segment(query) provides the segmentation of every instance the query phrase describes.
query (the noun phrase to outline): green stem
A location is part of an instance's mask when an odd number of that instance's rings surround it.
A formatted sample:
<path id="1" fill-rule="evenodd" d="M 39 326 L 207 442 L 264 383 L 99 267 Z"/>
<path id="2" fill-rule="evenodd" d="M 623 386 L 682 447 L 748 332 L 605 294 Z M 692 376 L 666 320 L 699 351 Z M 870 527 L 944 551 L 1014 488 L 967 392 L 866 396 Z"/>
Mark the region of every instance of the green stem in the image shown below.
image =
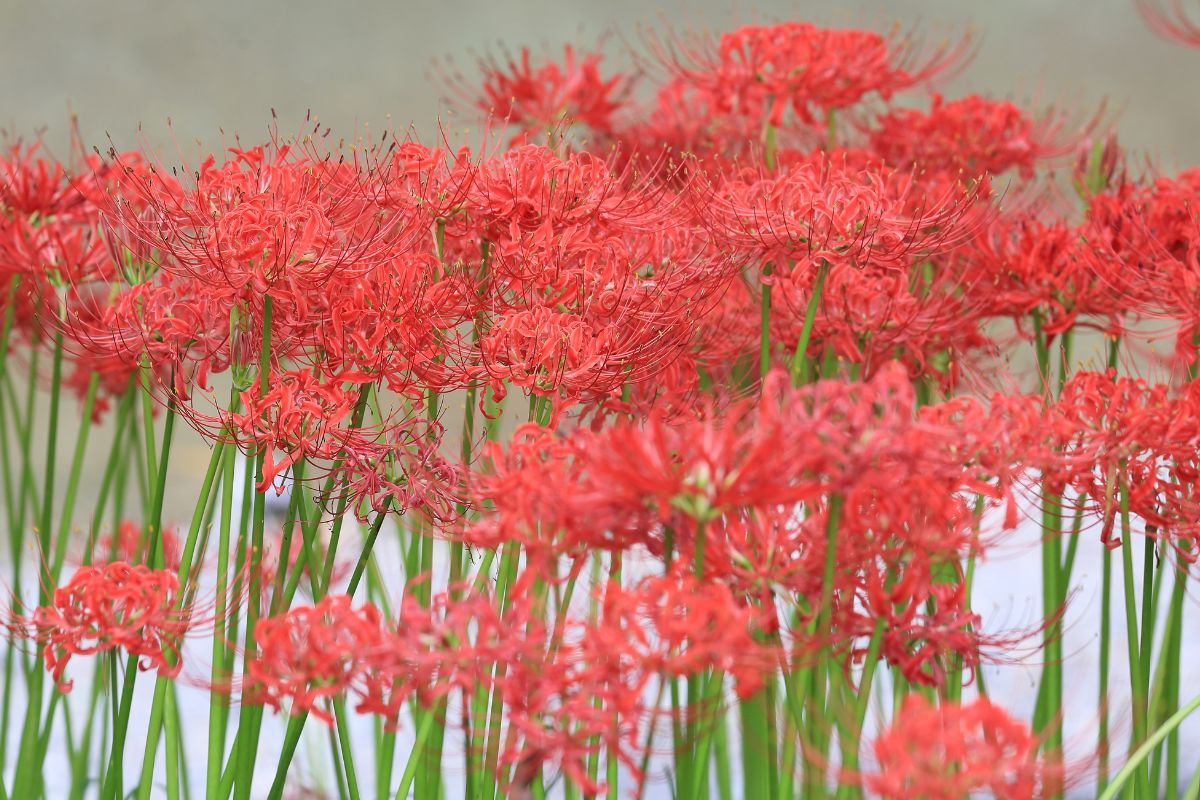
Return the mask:
<path id="1" fill-rule="evenodd" d="M 1097 786 L 1101 792 L 1108 785 L 1110 748 L 1109 733 L 1109 687 L 1110 673 L 1109 656 L 1111 648 L 1112 564 L 1112 550 L 1104 546 L 1102 558 L 1102 577 L 1099 642 L 1100 652 L 1098 709 L 1099 715 L 1097 739 L 1098 767 Z"/>
<path id="2" fill-rule="evenodd" d="M 247 673 L 257 654 L 257 642 L 255 638 L 255 629 L 261 610 L 261 571 L 265 514 L 265 494 L 257 489 L 264 484 L 265 451 L 261 449 L 255 456 L 256 485 L 253 498 L 249 570 L 249 601 L 246 606 L 246 627 L 243 666 L 243 674 Z M 235 800 L 249 800 L 253 778 L 253 768 L 257 753 L 258 726 L 261 719 L 261 708 L 244 703 L 239 719 L 239 730 L 237 744 L 237 770 L 234 791 Z M 259 356 L 257 381 L 259 398 L 266 395 L 270 376 L 273 303 L 273 298 L 268 294 L 264 299 L 262 344 Z M 281 555 L 281 564 L 286 564 L 286 555 Z"/>
<path id="3" fill-rule="evenodd" d="M 811 381 L 812 363 L 807 353 L 810 342 L 816 314 L 820 306 L 823 294 L 824 284 L 830 267 L 827 261 L 822 260 L 817 273 L 812 293 L 809 299 L 801 332 L 792 360 L 790 372 L 793 385 L 804 385 Z"/>
<path id="4" fill-rule="evenodd" d="M 1112 783 L 1098 796 L 1097 800 L 1115 800 L 1125 783 L 1132 777 L 1144 773 L 1144 763 L 1148 757 L 1165 738 L 1179 727 L 1188 716 L 1200 707 L 1200 696 L 1197 696 L 1171 716 L 1167 721 L 1152 734 L 1131 754 L 1129 759 L 1114 777 Z"/>
<path id="5" fill-rule="evenodd" d="M 760 380 L 764 380 L 770 369 L 771 354 L 770 349 L 770 334 L 771 300 L 772 287 L 770 283 L 771 265 L 768 263 L 763 265 L 762 271 L 760 293 L 760 335 L 759 374 Z"/>
<path id="6" fill-rule="evenodd" d="M 407 798 L 417 771 L 417 767 L 420 760 L 420 755 L 423 750 L 427 740 L 433 729 L 434 717 L 432 713 L 421 714 L 421 719 L 411 753 L 408 759 L 394 800 L 403 800 Z"/>
<path id="7" fill-rule="evenodd" d="M 209 498 L 224 455 L 224 446 L 216 446 L 213 450 L 193 513 L 177 573 L 181 588 L 175 604 L 177 609 L 182 612 L 193 561 L 197 553 L 196 543 L 204 520 Z M 143 757 L 143 764 L 138 793 L 138 800 L 149 800 L 160 732 L 164 722 L 164 714 L 170 715 L 165 706 L 170 680 L 161 673 L 157 678 L 151 708 Z M 178 735 L 178 729 L 167 732 L 168 760 L 172 760 L 176 742 L 172 734 Z M 161 472 L 165 475 L 165 458 L 169 452 L 170 442 L 169 433 L 165 433 L 163 446 L 164 461 Z M 167 664 L 174 664 L 175 658 L 169 651 L 166 656 Z M 161 536 L 158 546 L 161 550 Z M 173 784 L 168 779 L 168 787 Z M 169 422 L 166 431 L 170 429 Z M 156 500 L 156 507 L 160 501 Z"/>
<path id="8" fill-rule="evenodd" d="M 35 797 L 41 794 L 42 780 L 40 762 L 37 756 L 40 733 L 41 711 L 43 700 L 44 672 L 40 659 L 34 659 L 30 669 L 26 717 L 19 748 L 19 759 L 13 783 L 13 795 L 20 797 Z M 63 352 L 63 336 L 60 330 L 55 336 L 45 467 L 42 503 L 38 532 L 39 558 L 49 558 L 53 507 L 53 489 L 56 461 L 57 438 Z M 39 581 L 39 605 L 48 604 L 50 586 L 48 579 Z M 26 438 L 32 427 L 31 408 L 26 419 Z M 36 373 L 30 379 L 31 386 L 36 384 Z"/>
<path id="9" fill-rule="evenodd" d="M 1139 640 L 1132 557 L 1132 544 L 1128 487 L 1123 472 L 1119 480 L 1120 508 L 1122 535 L 1121 543 L 1128 656 L 1133 717 L 1133 733 L 1129 746 L 1139 745 L 1145 742 L 1147 731 L 1146 700 L 1143 679 L 1144 660 L 1139 650 Z M 1135 796 L 1141 800 L 1151 800 L 1148 774 L 1142 769 L 1138 769 Z M 1112 785 L 1106 791 L 1112 790 Z"/>

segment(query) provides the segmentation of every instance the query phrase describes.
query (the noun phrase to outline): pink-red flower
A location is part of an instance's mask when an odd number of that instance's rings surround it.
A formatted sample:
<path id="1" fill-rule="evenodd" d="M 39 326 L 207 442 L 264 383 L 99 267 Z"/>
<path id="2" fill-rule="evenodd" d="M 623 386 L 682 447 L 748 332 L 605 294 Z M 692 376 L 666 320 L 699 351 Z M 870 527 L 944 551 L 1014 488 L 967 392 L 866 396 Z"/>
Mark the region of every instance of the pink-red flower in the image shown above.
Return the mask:
<path id="1" fill-rule="evenodd" d="M 476 94 L 467 90 L 457 81 L 459 93 L 466 96 L 476 110 L 519 128 L 514 141 L 548 134 L 564 123 L 579 122 L 600 135 L 611 129 L 613 115 L 619 110 L 631 86 L 629 78 L 619 72 L 607 78 L 599 71 L 603 55 L 595 52 L 578 55 L 569 43 L 564 48 L 561 63 L 550 59 L 534 61 L 528 48 L 522 48 L 518 57 L 508 56 L 505 62 L 480 61 L 483 74 L 482 91 Z"/>
<path id="2" fill-rule="evenodd" d="M 872 743 L 879 770 L 867 776 L 868 789 L 889 800 L 955 800 L 982 791 L 1001 800 L 1029 800 L 1061 791 L 1062 767 L 1050 757 L 1039 753 L 1039 742 L 1026 725 L 1010 716 L 1005 710 L 984 699 L 968 703 L 931 705 L 922 695 L 912 694 L 906 699 L 891 727 Z"/>
<path id="3" fill-rule="evenodd" d="M 867 30 L 821 28 L 808 22 L 787 22 L 768 26 L 746 26 L 722 35 L 718 43 L 704 42 L 698 46 L 679 43 L 682 55 L 668 54 L 680 76 L 717 98 L 722 110 L 780 125 L 789 107 L 803 123 L 814 123 L 821 114 L 852 106 L 871 94 L 888 100 L 895 93 L 927 81 L 960 65 L 968 48 L 967 40 L 925 52 L 910 34 L 883 35 Z"/>
<path id="4" fill-rule="evenodd" d="M 181 670 L 180 649 L 183 637 L 195 626 L 204 622 L 195 616 L 194 609 L 182 607 L 178 577 L 172 569 L 155 570 L 142 565 L 132 566 L 124 562 L 111 562 L 103 565 L 80 567 L 66 584 L 55 589 L 50 604 L 38 607 L 20 626 L 25 635 L 42 644 L 42 658 L 62 691 L 69 691 L 72 682 L 64 679 L 64 673 L 72 657 L 121 650 L 138 660 L 138 669 L 153 670 L 171 678 Z"/>

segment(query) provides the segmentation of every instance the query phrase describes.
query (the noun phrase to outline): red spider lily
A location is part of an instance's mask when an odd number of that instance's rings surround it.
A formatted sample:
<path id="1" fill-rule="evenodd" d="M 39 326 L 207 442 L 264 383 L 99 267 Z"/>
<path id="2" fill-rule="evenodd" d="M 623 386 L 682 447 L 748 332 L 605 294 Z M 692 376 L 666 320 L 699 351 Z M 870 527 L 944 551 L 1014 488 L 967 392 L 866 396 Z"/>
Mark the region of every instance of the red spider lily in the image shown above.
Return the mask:
<path id="1" fill-rule="evenodd" d="M 921 54 L 918 42 L 909 34 L 895 33 L 885 36 L 870 31 L 827 29 L 803 22 L 789 22 L 768 26 L 746 26 L 722 35 L 716 44 L 706 40 L 694 45 L 677 39 L 670 49 L 657 45 L 658 54 L 686 82 L 701 88 L 720 103 L 721 110 L 753 118 L 779 127 L 789 106 L 801 122 L 812 124 L 820 114 L 854 105 L 870 94 L 889 99 L 893 94 L 952 71 L 963 63 L 969 48 L 968 39 Z"/>
<path id="2" fill-rule="evenodd" d="M 649 673 L 664 676 L 691 676 L 713 668 L 733 676 L 739 695 L 749 696 L 760 688 L 765 677 L 778 662 L 772 648 L 755 639 L 759 611 L 738 600 L 726 585 L 719 582 L 709 582 L 677 569 L 666 575 L 646 578 L 631 589 L 608 587 L 605 597 L 604 619 L 607 625 L 629 616 L 641 631 L 642 641 L 638 642 L 641 666 Z"/>
<path id="3" fill-rule="evenodd" d="M 506 379 L 528 392 L 572 401 L 588 395 L 603 397 L 627 383 L 637 382 L 683 351 L 692 339 L 687 317 L 702 312 L 723 287 L 731 270 L 731 258 L 694 229 L 668 189 L 634 184 L 630 175 L 615 174 L 606 162 L 584 153 L 560 158 L 546 148 L 521 147 L 482 167 L 469 196 L 469 218 L 478 235 L 490 242 L 483 285 L 480 289 L 481 365 L 495 384 Z"/>
<path id="4" fill-rule="evenodd" d="M 483 83 L 481 92 L 465 86 L 461 77 L 451 80 L 451 86 L 476 110 L 486 115 L 494 115 L 521 130 L 512 138 L 514 143 L 554 130 L 564 122 L 576 121 L 601 134 L 611 129 L 613 115 L 619 110 L 631 87 L 630 78 L 619 73 L 607 78 L 601 76 L 600 65 L 604 55 L 597 53 L 586 53 L 579 58 L 571 45 L 565 45 L 561 64 L 553 60 L 545 60 L 533 65 L 529 48 L 522 48 L 518 58 L 508 55 L 504 64 L 487 60 L 480 61 Z"/>
<path id="5" fill-rule="evenodd" d="M 652 415 L 643 426 L 621 423 L 603 432 L 587 450 L 586 463 L 594 490 L 609 503 L 616 502 L 634 510 L 644 506 L 657 511 L 661 519 L 669 519 L 676 511 L 704 523 L 740 506 L 796 503 L 812 494 L 818 487 L 804 476 L 812 455 L 806 458 L 799 440 L 786 434 L 787 419 L 765 402 L 757 409 L 748 401 L 742 409 L 733 408 L 728 419 L 705 419 L 701 417 L 669 423 Z M 580 501 L 585 502 L 590 498 L 585 493 Z"/>
<path id="6" fill-rule="evenodd" d="M 227 305 L 206 294 L 195 281 L 167 279 L 142 283 L 123 290 L 118 284 L 96 284 L 72 295 L 62 327 L 69 348 L 82 367 L 98 371 L 109 394 L 118 394 L 140 367 L 147 366 L 156 384 L 170 389 L 178 400 L 188 401 L 196 390 L 208 390 L 208 374 L 223 372 L 232 366 L 251 363 L 251 353 L 257 346 L 231 329 L 231 316 Z"/>
<path id="7" fill-rule="evenodd" d="M 494 548 L 506 541 L 521 541 L 527 548 L 551 546 L 556 541 L 559 531 L 567 528 L 574 516 L 569 504 L 579 477 L 579 468 L 573 464 L 574 449 L 570 440 L 561 438 L 549 429 L 529 422 L 517 428 L 505 445 L 489 441 L 482 456 L 489 469 L 474 471 L 470 476 L 472 495 L 481 507 L 485 505 L 493 510 L 473 523 L 463 534 L 467 541 Z"/>
<path id="8" fill-rule="evenodd" d="M 1181 0 L 1137 0 L 1136 5 L 1143 18 L 1155 33 L 1169 40 L 1188 47 L 1200 47 L 1200 25 L 1192 18 Z"/>
<path id="9" fill-rule="evenodd" d="M 436 277 L 436 259 L 429 253 L 415 252 L 393 262 L 389 269 L 366 276 L 332 298 L 323 320 L 315 329 L 313 338 L 320 365 L 325 370 L 374 376 L 395 393 L 419 398 L 421 386 L 445 391 L 471 384 L 477 376 L 470 336 L 459 329 L 473 318 L 475 306 L 464 301 L 470 293 L 457 276 Z"/>
<path id="10" fill-rule="evenodd" d="M 892 726 L 875 740 L 873 748 L 879 771 L 866 776 L 868 789 L 890 800 L 949 800 L 982 791 L 1004 800 L 1025 800 L 1061 792 L 1062 766 L 1050 756 L 1039 753 L 1040 744 L 1029 728 L 986 699 L 958 705 L 946 703 L 933 706 L 921 694 L 908 695 Z"/>
<path id="11" fill-rule="evenodd" d="M 999 174 L 1015 168 L 1024 179 L 1032 177 L 1035 167 L 1047 160 L 1071 153 L 1076 139 L 1064 130 L 1065 122 L 1061 115 L 1049 113 L 1039 118 L 1032 117 L 1011 102 L 994 100 L 974 95 L 947 102 L 940 93 L 934 93 L 928 113 L 913 109 L 893 109 L 877 117 L 869 134 L 870 148 L 890 166 L 902 168 L 914 166 L 918 169 L 970 175 Z"/>
<path id="12" fill-rule="evenodd" d="M 23 219 L 52 217 L 71 214 L 81 210 L 84 198 L 72 183 L 64 166 L 56 161 L 40 157 L 41 142 L 25 145 L 19 141 L 9 145 L 6 153 L 0 156 L 0 216 Z"/>
<path id="13" fill-rule="evenodd" d="M 406 141 L 395 146 L 393 151 L 380 168 L 380 184 L 372 197 L 380 206 L 412 214 L 422 214 L 432 219 L 449 217 L 458 210 L 476 174 L 476 165 L 472 162 L 469 149 L 463 148 L 452 154 L 440 148 L 431 148 L 412 141 Z"/>
<path id="14" fill-rule="evenodd" d="M 640 781 L 643 719 L 651 709 L 646 701 L 648 688 L 674 677 L 689 677 L 714 669 L 733 676 L 739 693 L 747 696 L 757 690 L 777 662 L 771 648 L 756 641 L 754 634 L 755 611 L 738 603 L 730 591 L 721 584 L 703 583 L 689 574 L 675 573 L 644 579 L 628 589 L 610 581 L 596 591 L 602 594 L 603 612 L 597 621 L 563 623 L 549 655 L 515 665 L 504 684 L 504 695 L 517 736 L 501 761 L 518 765 L 515 780 L 547 761 L 557 762 L 566 775 L 597 792 L 600 788 L 586 776 L 587 757 L 603 748 Z"/>
<path id="15" fill-rule="evenodd" d="M 783 389 L 783 375 L 770 376 L 761 400 L 733 406 L 723 417 L 669 423 L 652 415 L 644 426 L 617 425 L 601 434 L 595 447 L 589 447 L 586 466 L 614 498 L 625 492 L 665 514 L 673 507 L 701 521 L 739 507 L 787 504 L 873 486 L 872 481 L 887 483 L 906 475 L 962 482 L 970 480 L 965 470 L 989 447 L 988 438 L 970 425 L 985 421 L 994 426 L 1006 422 L 958 403 L 938 420 L 930 411 L 914 417 L 915 394 L 903 370 L 893 365 L 864 385 L 830 380 L 796 390 Z M 997 476 L 1003 465 L 997 462 L 989 465 Z"/>
<path id="16" fill-rule="evenodd" d="M 476 691 L 490 692 L 498 680 L 502 685 L 522 663 L 543 663 L 547 645 L 544 625 L 531 615 L 531 596 L 518 590 L 512 593 L 508 607 L 503 607 L 496 597 L 468 586 L 452 586 L 448 591 L 436 594 L 427 605 L 411 594 L 406 597 L 400 609 L 394 633 L 386 647 L 372 661 L 372 670 L 360 695 L 359 709 L 392 718 L 411 695 L 427 706 L 458 690 L 467 696 Z M 418 583 L 429 579 L 427 575 L 419 577 Z"/>
<path id="17" fill-rule="evenodd" d="M 1138 306 L 1138 296 L 1146 296 L 1146 287 L 1126 293 L 1122 288 L 1132 282 L 1122 277 L 1112 259 L 1102 254 L 1111 234 L 1108 220 L 1096 216 L 1079 227 L 1035 212 L 1000 216 L 959 253 L 964 262 L 951 268 L 961 271 L 965 283 L 977 288 L 976 295 L 982 314 L 1014 318 L 1023 334 L 1030 335 L 1024 321 L 1035 311 L 1041 316 L 1042 331 L 1054 335 L 1068 330 L 1090 317 L 1106 331 L 1120 331 L 1122 315 Z"/>
<path id="18" fill-rule="evenodd" d="M 970 609 L 963 580 L 955 562 L 940 562 L 942 576 L 937 574 L 928 558 L 914 548 L 909 559 L 897 553 L 884 575 L 868 567 L 863 573 L 862 609 L 839 608 L 839 625 L 848 632 L 856 630 L 860 642 L 870 638 L 877 620 L 883 622 L 878 656 L 898 668 L 908 681 L 918 685 L 939 686 L 944 684 L 953 657 L 957 658 L 955 665 L 972 675 L 980 660 L 982 648 L 1001 650 L 1000 646 L 1015 643 L 980 633 L 981 617 Z M 866 645 L 858 645 L 851 653 L 851 660 L 858 660 L 868 652 Z"/>
<path id="19" fill-rule="evenodd" d="M 181 668 L 180 647 L 183 637 L 205 623 L 195 617 L 195 608 L 180 607 L 180 586 L 175 572 L 169 569 L 155 570 L 142 565 L 131 566 L 124 562 L 80 567 L 66 585 L 55 588 L 51 604 L 37 607 L 29 618 L 17 620 L 15 627 L 20 635 L 43 644 L 42 656 L 61 691 L 68 692 L 73 684 L 62 676 L 72 657 L 122 649 L 139 660 L 138 668 L 142 670 L 156 669 L 161 676 L 174 677 Z"/>
<path id="20" fill-rule="evenodd" d="M 428 519 L 443 525 L 450 525 L 469 504 L 463 493 L 462 467 L 453 463 L 440 453 L 443 430 L 440 424 L 418 418 L 411 418 L 401 423 L 388 425 L 369 446 L 360 447 L 353 441 L 342 454 L 336 473 L 344 483 L 346 496 L 356 502 L 352 507 L 360 521 L 366 521 L 366 507 L 376 512 L 419 510 Z"/>
<path id="21" fill-rule="evenodd" d="M 379 172 L 360 170 L 356 164 L 309 157 L 282 144 L 230 150 L 230 159 L 219 165 L 210 156 L 195 173 L 193 186 L 183 187 L 154 170 L 147 179 L 122 182 L 108 213 L 113 237 L 131 252 L 150 256 L 153 267 L 201 282 L 210 294 L 231 306 L 258 310 L 268 294 L 276 303 L 275 312 L 280 323 L 294 317 L 298 323 L 307 317 L 310 306 L 333 280 L 349 281 L 389 262 L 409 247 L 418 221 L 387 214 L 372 199 L 382 195 Z"/>
<path id="22" fill-rule="evenodd" d="M 94 224 L 76 221 L 64 216 L 40 220 L 20 218 L 6 219 L 0 218 L 0 275 L 7 277 L 12 275 L 43 276 L 60 286 L 111 273 L 104 244 Z"/>
<path id="23" fill-rule="evenodd" d="M 292 608 L 280 616 L 261 619 L 255 625 L 255 639 L 259 647 L 254 659 L 249 662 L 244 680 L 244 701 L 269 705 L 278 710 L 287 705 L 291 714 L 307 711 L 331 725 L 332 716 L 324 706 L 326 700 L 340 695 L 364 674 L 374 653 L 382 649 L 387 634 L 381 613 L 369 603 L 355 610 L 351 598 L 344 595 L 327 595 L 315 605 Z"/>
<path id="24" fill-rule="evenodd" d="M 996 351 L 996 345 L 982 326 L 984 306 L 970 284 L 948 272 L 916 264 L 909 271 L 865 269 L 840 264 L 826 266 L 805 353 L 812 362 L 820 363 L 828 352 L 855 369 L 860 377 L 870 377 L 893 361 L 904 363 L 913 379 L 925 378 L 950 391 Z M 717 311 L 704 318 L 700 361 L 713 372 L 759 351 L 761 332 L 761 300 L 757 288 L 747 284 L 730 290 Z M 770 278 L 773 287 L 770 326 L 771 359 L 781 370 L 792 366 L 817 284 L 817 271 L 797 271 Z"/>
<path id="25" fill-rule="evenodd" d="M 619 154 L 630 159 L 643 170 L 663 181 L 683 177 L 698 167 L 705 173 L 722 173 L 735 158 L 750 156 L 759 131 L 756 121 L 720 112 L 720 100 L 704 89 L 676 76 L 657 89 L 654 102 L 637 116 L 636 121 L 618 128 L 612 135 L 619 148 Z M 648 170 L 665 152 L 680 159 L 678 167 L 657 173 Z"/>
<path id="26" fill-rule="evenodd" d="M 1200 194 L 1200 170 L 1188 169 L 1173 178 L 1159 177 L 1152 185 L 1143 187 L 1122 186 L 1091 199 L 1103 226 L 1103 236 L 1093 236 L 1097 241 L 1093 256 L 1098 272 L 1105 276 L 1111 294 L 1122 295 L 1144 315 L 1176 321 L 1176 356 L 1181 364 L 1191 365 L 1196 359 L 1195 332 L 1200 329 L 1200 316 L 1196 311 L 1200 288 L 1200 220 L 1193 209 Z"/>
<path id="27" fill-rule="evenodd" d="M 655 187 L 640 189 L 631 185 L 630 176 L 615 173 L 605 160 L 586 153 L 574 153 L 562 158 L 548 148 L 530 145 L 515 148 L 483 164 L 468 194 L 468 207 L 483 235 L 494 244 L 493 256 L 498 269 L 503 267 L 505 257 L 533 250 L 546 251 L 559 248 L 589 246 L 583 234 L 590 231 L 598 234 L 651 233 L 670 209 L 669 197 Z M 556 235 L 571 234 L 567 242 L 556 242 Z"/>
<path id="28" fill-rule="evenodd" d="M 555 764 L 585 792 L 602 793 L 606 785 L 589 777 L 587 762 L 602 750 L 618 762 L 640 783 L 642 776 L 640 762 L 642 723 L 646 710 L 646 685 L 652 673 L 637 658 L 637 647 L 629 637 L 643 633 L 635 627 L 623 628 L 608 614 L 602 622 L 573 624 L 564 641 L 558 641 L 547 656 L 517 664 L 508 674 L 502 688 L 509 710 L 510 742 L 501 754 L 501 765 L 515 765 L 512 782 L 516 786 L 528 786 L 533 776 L 547 763 Z"/>
<path id="29" fill-rule="evenodd" d="M 1195 521 L 1197 502 L 1193 489 L 1200 467 L 1194 446 L 1200 439 L 1197 405 L 1200 401 L 1200 385 L 1189 382 L 1178 396 L 1170 397 L 1167 385 L 1147 385 L 1143 380 L 1116 377 L 1115 373 L 1081 372 L 1068 381 L 1055 408 L 1050 428 L 1061 444 L 1061 455 L 1050 459 L 1044 468 L 1053 481 L 1085 493 L 1103 517 L 1102 539 L 1110 548 L 1122 543 L 1112 533 L 1124 490 L 1131 513 L 1144 520 L 1148 533 L 1165 537 L 1174 544 L 1179 556 L 1190 564 L 1196 557 L 1197 528 Z"/>
<path id="30" fill-rule="evenodd" d="M 758 262 L 775 264 L 775 272 L 807 274 L 824 263 L 888 270 L 907 269 L 918 259 L 946 252 L 971 239 L 980 221 L 974 210 L 978 191 L 952 185 L 935 188 L 918 180 L 913 173 L 883 168 L 861 169 L 847 162 L 819 154 L 797 162 L 778 175 L 750 173 L 717 185 L 702 201 L 714 232 L 726 245 L 753 256 Z"/>
<path id="31" fill-rule="evenodd" d="M 223 423 L 237 440 L 253 451 L 264 454 L 262 480 L 256 489 L 261 492 L 274 485 L 278 475 L 299 460 L 332 460 L 348 443 L 348 438 L 361 435 L 342 424 L 349 418 L 363 388 L 356 384 L 363 376 L 324 376 L 309 370 L 296 370 L 268 377 L 266 392 L 261 394 L 256 386 L 242 393 L 243 411 L 228 414 Z M 276 451 L 283 451 L 283 459 L 276 460 Z M 348 383 L 353 389 L 343 388 Z"/>

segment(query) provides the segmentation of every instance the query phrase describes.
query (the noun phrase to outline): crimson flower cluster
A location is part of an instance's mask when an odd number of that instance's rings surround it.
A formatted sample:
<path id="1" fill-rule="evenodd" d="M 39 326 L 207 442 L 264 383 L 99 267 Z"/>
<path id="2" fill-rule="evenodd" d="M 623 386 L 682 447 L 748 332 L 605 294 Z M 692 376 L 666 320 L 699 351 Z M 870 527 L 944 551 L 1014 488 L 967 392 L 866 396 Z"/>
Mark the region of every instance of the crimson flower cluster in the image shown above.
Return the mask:
<path id="1" fill-rule="evenodd" d="M 1039 742 L 1026 725 L 1010 716 L 1004 709 L 983 698 L 970 703 L 934 705 L 918 694 L 908 698 L 892 726 L 872 743 L 879 772 L 866 776 L 869 789 L 890 800 L 906 800 L 920 798 L 951 800 L 982 791 L 1004 800 L 1038 797 L 1051 793 L 1062 783 L 1062 765 L 1039 753 Z"/>
<path id="2" fill-rule="evenodd" d="M 15 635 L 41 644 L 43 661 L 62 691 L 69 691 L 73 683 L 63 677 L 72 657 L 121 650 L 138 660 L 138 669 L 152 670 L 169 677 L 179 674 L 182 665 L 179 649 L 184 635 L 202 621 L 195 619 L 194 610 L 182 608 L 178 576 L 172 570 L 158 570 L 119 561 L 93 567 L 80 567 L 66 584 L 55 589 L 50 603 L 34 609 L 28 617 L 16 616 L 9 626 Z"/>
<path id="3" fill-rule="evenodd" d="M 782 785 L 795 759 L 814 794 L 836 740 L 848 784 L 894 798 L 1055 795 L 1068 779 L 1052 721 L 1062 690 L 1050 664 L 1033 730 L 989 702 L 951 703 L 984 662 L 1012 660 L 1035 632 L 1051 647 L 1073 564 L 1052 524 L 1074 509 L 1115 549 L 1140 531 L 1173 546 L 1182 580 L 1200 552 L 1197 526 L 1200 428 L 1200 171 L 1136 175 L 1098 117 L 934 90 L 966 61 L 968 39 L 931 46 L 912 35 L 789 23 L 743 27 L 716 37 L 651 37 L 636 74 L 614 69 L 608 54 L 566 46 L 560 59 L 520 53 L 481 61 L 482 79 L 448 78 L 455 102 L 488 124 L 475 147 L 386 135 L 343 142 L 313 121 L 171 168 L 154 154 L 112 151 L 55 162 L 35 143 L 16 142 L 0 153 L 0 295 L 5 369 L 23 367 L 32 386 L 73 391 L 96 423 L 116 417 L 111 500 L 122 515 L 137 486 L 145 512 L 110 531 L 88 530 L 87 552 L 48 539 L 58 496 L 29 476 L 36 404 L 5 396 L 0 432 L 22 448 L 2 477 L 14 524 L 46 500 L 38 529 L 48 562 L 41 602 L 5 621 L 11 639 L 35 643 L 61 689 L 71 658 L 119 650 L 167 679 L 179 676 L 183 638 L 216 626 L 209 690 L 340 726 L 341 703 L 391 729 L 433 715 L 443 728 L 461 710 L 471 781 L 482 771 L 513 795 L 547 789 L 545 769 L 557 769 L 585 795 L 606 788 L 598 769 L 644 782 L 659 727 L 670 726 L 682 796 L 706 796 L 708 768 L 686 754 L 707 752 L 727 703 L 745 702 L 742 724 L 776 737 L 768 779 Z M 1024 630 L 999 631 L 971 605 L 973 571 L 1019 525 L 1028 500 L 1042 503 L 1045 617 Z M 188 425 L 214 453 L 186 547 L 161 518 L 174 421 Z M 877 670 L 907 697 L 873 747 L 877 771 L 857 769 L 853 747 Z M 1120 356 L 1173 337 L 1161 384 L 1128 376 Z M 1190 45 L 1200 37 L 1178 2 L 1139 4 L 1157 30 Z M 1087 330 L 1103 334 L 1109 369 L 1076 369 Z M 238 791 L 257 733 L 239 730 Z M 213 613 L 194 598 L 220 561 Z M 270 493 L 288 494 L 281 527 L 267 517 Z M 1030 344 L 1037 375 L 1006 372 Z M 65 552 L 84 553 L 69 580 L 58 579 Z M 400 553 L 404 570 L 381 569 L 380 551 Z"/>

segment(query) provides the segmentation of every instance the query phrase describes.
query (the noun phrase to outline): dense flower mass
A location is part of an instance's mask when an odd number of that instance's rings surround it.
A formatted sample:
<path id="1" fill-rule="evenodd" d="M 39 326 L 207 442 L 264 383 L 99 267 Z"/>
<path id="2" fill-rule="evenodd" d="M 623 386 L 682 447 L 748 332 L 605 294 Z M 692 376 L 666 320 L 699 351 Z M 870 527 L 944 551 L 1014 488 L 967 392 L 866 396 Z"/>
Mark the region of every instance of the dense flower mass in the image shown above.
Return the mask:
<path id="1" fill-rule="evenodd" d="M 269 797 L 315 796 L 319 775 L 334 774 L 343 797 L 612 797 L 658 790 L 684 800 L 718 797 L 1054 798 L 1092 781 L 1146 800 L 1188 784 L 1174 713 L 1184 707 L 1185 613 L 1200 549 L 1200 169 L 1165 175 L 1131 169 L 1117 137 L 1083 109 L 1031 109 L 978 94 L 954 98 L 934 86 L 965 63 L 969 40 L 930 47 L 914 35 L 789 22 L 741 27 L 718 37 L 650 36 L 627 70 L 613 54 L 566 45 L 559 60 L 524 49 L 449 78 L 452 100 L 487 124 L 474 147 L 385 136 L 342 141 L 313 121 L 171 168 L 152 152 L 79 153 L 60 164 L 36 142 L 9 143 L 0 154 L 0 497 L 12 535 L 0 747 L 0 797 L 56 796 L 42 764 L 63 725 L 72 796 L 126 797 L 134 738 L 143 753 L 136 796 L 187 796 L 193 728 L 207 724 L 207 796 L 259 797 L 264 753 L 279 753 Z M 1101 684 L 1082 716 L 1098 724 L 1073 741 L 1067 616 L 1081 594 L 1099 597 Z M 1018 547 L 1041 562 L 1040 608 L 1005 616 L 973 597 L 979 573 Z M 991 679 L 1014 661 L 1041 671 L 1027 720 Z M 1180 43 L 1200 44 L 1184 5 L 1138 3 L 1154 28 Z M 207 721 L 183 720 L 181 692 L 206 690 Z M 65 394 L 79 400 L 72 459 L 64 460 Z M 318 764 L 303 730 L 310 717 L 331 729 Z M 98 427 L 107 435 L 94 493 L 85 488 Z M 1123 628 L 1129 679 L 1108 667 Z M 138 671 L 154 671 L 155 690 L 139 698 Z M 58 698 L 89 667 L 89 690 Z"/>

